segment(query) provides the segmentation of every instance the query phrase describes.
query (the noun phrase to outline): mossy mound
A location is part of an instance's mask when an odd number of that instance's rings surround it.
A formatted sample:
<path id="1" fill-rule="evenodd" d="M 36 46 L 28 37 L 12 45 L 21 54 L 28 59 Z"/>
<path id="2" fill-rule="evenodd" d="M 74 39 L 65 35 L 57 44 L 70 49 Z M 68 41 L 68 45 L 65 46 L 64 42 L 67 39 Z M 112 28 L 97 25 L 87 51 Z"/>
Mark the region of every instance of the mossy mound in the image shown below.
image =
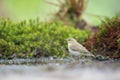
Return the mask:
<path id="1" fill-rule="evenodd" d="M 90 50 L 96 54 L 100 54 L 106 56 L 108 56 L 112 58 L 120 58 L 120 18 L 111 18 L 113 19 L 108 19 L 102 22 L 104 23 L 101 25 L 100 24 L 100 28 L 101 28 L 99 32 L 98 32 L 92 37 L 88 39 L 86 43 L 86 47 L 90 49 L 88 50 Z"/>
<path id="2" fill-rule="evenodd" d="M 66 26 L 58 22 L 50 23 L 43 22 L 39 22 L 39 19 L 26 21 L 18 22 L 14 22 L 8 19 L 7 20 L 3 19 L 1 19 L 0 22 L 0 57 L 6 59 L 7 57 L 7 59 L 16 57 L 21 58 L 25 58 L 29 57 L 30 58 L 44 56 L 50 56 L 65 57 L 67 52 L 66 51 L 67 46 L 66 39 L 67 38 L 69 37 L 73 37 L 77 39 L 81 42 L 83 42 L 87 39 L 89 32 L 89 31 L 84 30 L 84 31 L 71 27 Z"/>

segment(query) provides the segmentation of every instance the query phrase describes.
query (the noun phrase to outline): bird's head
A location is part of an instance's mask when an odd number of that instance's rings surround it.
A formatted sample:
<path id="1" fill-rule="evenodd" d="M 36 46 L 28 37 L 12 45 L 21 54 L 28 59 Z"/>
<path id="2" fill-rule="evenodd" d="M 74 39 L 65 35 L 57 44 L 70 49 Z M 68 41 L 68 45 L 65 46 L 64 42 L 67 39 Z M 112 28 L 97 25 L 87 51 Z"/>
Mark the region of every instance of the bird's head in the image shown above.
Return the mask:
<path id="1" fill-rule="evenodd" d="M 69 44 L 76 43 L 77 41 L 73 38 L 67 38 L 68 45 Z"/>

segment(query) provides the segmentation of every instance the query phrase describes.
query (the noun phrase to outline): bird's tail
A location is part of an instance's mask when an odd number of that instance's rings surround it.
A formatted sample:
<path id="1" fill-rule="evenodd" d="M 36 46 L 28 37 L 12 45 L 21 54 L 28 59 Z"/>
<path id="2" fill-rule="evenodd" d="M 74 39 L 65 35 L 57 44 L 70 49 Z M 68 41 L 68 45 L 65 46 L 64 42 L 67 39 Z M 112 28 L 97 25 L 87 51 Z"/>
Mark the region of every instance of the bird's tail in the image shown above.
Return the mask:
<path id="1" fill-rule="evenodd" d="M 85 54 L 85 56 L 95 58 L 95 55 L 91 54 L 93 53 L 87 52 L 89 53 Z"/>

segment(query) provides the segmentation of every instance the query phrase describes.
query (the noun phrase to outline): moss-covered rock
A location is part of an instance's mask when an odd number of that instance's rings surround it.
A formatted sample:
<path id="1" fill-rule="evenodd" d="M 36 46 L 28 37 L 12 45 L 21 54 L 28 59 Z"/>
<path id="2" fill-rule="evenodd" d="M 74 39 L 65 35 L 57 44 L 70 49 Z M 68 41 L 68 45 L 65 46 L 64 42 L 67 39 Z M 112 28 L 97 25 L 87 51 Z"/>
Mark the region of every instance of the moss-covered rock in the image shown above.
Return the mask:
<path id="1" fill-rule="evenodd" d="M 83 42 L 87 39 L 89 32 L 89 31 L 84 30 L 84 31 L 71 27 L 66 26 L 58 22 L 52 23 L 39 22 L 39 19 L 26 21 L 18 22 L 14 22 L 8 19 L 7 20 L 3 19 L 1 19 L 0 22 L 0 55 L 2 55 L 2 58 L 12 58 L 16 57 L 23 58 L 31 57 L 46 56 L 54 56 L 65 57 L 66 55 L 66 49 L 67 47 L 66 38 L 70 37 L 74 37 L 74 38 L 78 39 L 79 42 Z"/>
<path id="2" fill-rule="evenodd" d="M 104 21 L 103 22 L 101 26 L 100 24 L 100 28 L 101 28 L 99 32 L 95 34 L 91 39 L 90 37 L 86 43 L 86 47 L 87 47 L 94 52 L 94 53 L 103 55 L 108 56 L 112 58 L 119 58 L 120 56 L 120 18 L 116 17 L 117 18 L 107 19 Z"/>

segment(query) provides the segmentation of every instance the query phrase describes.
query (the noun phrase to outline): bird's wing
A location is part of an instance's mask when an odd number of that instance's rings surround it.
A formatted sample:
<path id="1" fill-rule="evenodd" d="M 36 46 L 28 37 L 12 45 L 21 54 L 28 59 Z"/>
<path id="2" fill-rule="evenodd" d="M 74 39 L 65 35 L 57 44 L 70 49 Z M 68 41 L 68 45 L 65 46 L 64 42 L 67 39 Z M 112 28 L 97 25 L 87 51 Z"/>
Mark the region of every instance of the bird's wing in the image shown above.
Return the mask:
<path id="1" fill-rule="evenodd" d="M 74 51 L 78 51 L 82 53 L 90 53 L 86 48 L 79 44 L 74 44 L 76 45 L 71 45 L 70 48 Z"/>

